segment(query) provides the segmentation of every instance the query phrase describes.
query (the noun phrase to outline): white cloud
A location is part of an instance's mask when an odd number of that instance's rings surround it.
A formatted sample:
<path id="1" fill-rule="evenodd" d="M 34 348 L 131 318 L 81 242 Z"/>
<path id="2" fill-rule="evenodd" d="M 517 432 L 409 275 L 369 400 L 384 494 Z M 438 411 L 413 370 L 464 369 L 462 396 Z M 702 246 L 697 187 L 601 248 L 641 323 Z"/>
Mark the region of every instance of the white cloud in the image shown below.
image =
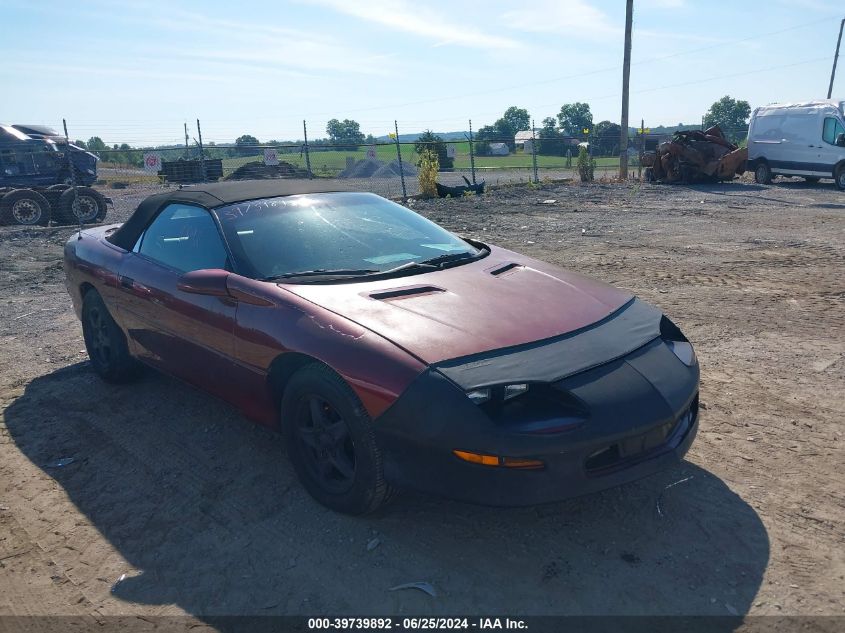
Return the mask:
<path id="1" fill-rule="evenodd" d="M 202 43 L 198 44 L 191 39 L 180 47 L 155 45 L 153 52 L 184 60 L 251 69 L 264 69 L 294 76 L 299 70 L 304 76 L 319 72 L 386 76 L 398 73 L 398 63 L 389 55 L 375 55 L 362 49 L 359 45 L 349 46 L 325 34 L 317 33 L 312 29 L 284 27 L 258 22 L 215 17 L 173 6 L 165 12 L 154 10 L 162 5 L 148 0 L 124 0 L 123 12 L 110 17 L 128 24 L 133 28 L 144 27 L 196 36 Z"/>
<path id="2" fill-rule="evenodd" d="M 522 46 L 519 42 L 510 38 L 486 33 L 478 29 L 462 24 L 458 24 L 455 20 L 434 11 L 420 3 L 412 4 L 405 0 L 312 0 L 309 4 L 318 4 L 340 13 L 395 30 L 408 33 L 434 41 L 436 45 L 450 45 L 484 49 L 514 49 Z"/>
<path id="3" fill-rule="evenodd" d="M 544 33 L 556 33 L 570 37 L 582 37 L 586 39 L 600 39 L 611 36 L 616 36 L 621 32 L 621 28 L 611 23 L 605 13 L 585 0 L 539 0 L 530 5 L 531 11 L 515 10 L 505 12 L 501 17 L 504 24 L 516 30 Z"/>

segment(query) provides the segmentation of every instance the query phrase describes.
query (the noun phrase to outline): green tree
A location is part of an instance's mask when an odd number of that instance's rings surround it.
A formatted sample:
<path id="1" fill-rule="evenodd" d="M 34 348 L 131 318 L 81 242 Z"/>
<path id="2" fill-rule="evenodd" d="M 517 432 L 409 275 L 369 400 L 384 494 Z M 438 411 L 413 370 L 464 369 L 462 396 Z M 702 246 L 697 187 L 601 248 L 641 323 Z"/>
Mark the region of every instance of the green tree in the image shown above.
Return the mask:
<path id="1" fill-rule="evenodd" d="M 490 152 L 489 143 L 502 140 L 501 134 L 497 126 L 493 125 L 489 125 L 480 128 L 475 135 L 475 139 L 474 150 L 475 154 L 480 156 L 489 155 Z"/>
<path id="2" fill-rule="evenodd" d="M 78 139 L 73 142 L 74 145 L 83 149 L 88 149 L 86 142 L 80 139 Z"/>
<path id="3" fill-rule="evenodd" d="M 257 154 L 260 150 L 256 147 L 261 143 L 256 137 L 246 134 L 237 138 L 235 141 L 236 148 L 234 153 L 238 156 L 248 156 Z"/>
<path id="4" fill-rule="evenodd" d="M 95 152 L 102 151 L 108 149 L 106 145 L 100 137 L 95 136 L 89 139 L 87 143 L 87 147 L 89 151 Z"/>
<path id="5" fill-rule="evenodd" d="M 736 100 L 726 95 L 711 105 L 704 117 L 704 127 L 708 128 L 718 124 L 727 137 L 734 141 L 745 138 L 747 131 L 747 123 L 751 110 L 749 103 L 743 100 Z"/>
<path id="6" fill-rule="evenodd" d="M 502 129 L 507 129 L 512 130 L 514 135 L 519 131 L 530 130 L 531 124 L 530 115 L 526 109 L 513 106 L 507 109 L 502 118 L 495 124 Z"/>
<path id="7" fill-rule="evenodd" d="M 519 131 L 530 129 L 530 115 L 526 109 L 511 106 L 505 112 L 493 125 L 485 126 L 479 129 L 476 135 L 475 153 L 479 155 L 489 154 L 489 142 L 505 142 L 512 152 L 515 147 L 514 135 Z"/>
<path id="8" fill-rule="evenodd" d="M 359 123 L 353 120 L 347 119 L 340 121 L 337 119 L 333 119 L 327 122 L 326 130 L 331 144 L 337 146 L 341 149 L 352 150 L 356 150 L 365 142 L 365 135 L 361 132 Z"/>
<path id="9" fill-rule="evenodd" d="M 618 156 L 620 143 L 621 126 L 610 121 L 605 120 L 600 122 L 595 125 L 590 136 L 590 141 L 593 146 L 593 155 L 604 156 Z"/>
<path id="10" fill-rule="evenodd" d="M 453 159 L 447 156 L 447 146 L 441 137 L 428 130 L 423 133 L 420 135 L 415 143 L 415 151 L 420 158 L 418 162 L 419 166 L 425 154 L 426 150 L 433 151 L 437 156 L 437 160 L 439 167 L 446 168 L 453 168 Z"/>
<path id="11" fill-rule="evenodd" d="M 593 125 L 593 119 L 589 104 L 580 102 L 563 105 L 557 117 L 561 131 L 566 135 L 571 136 L 583 136 L 583 129 L 592 129 Z"/>
<path id="12" fill-rule="evenodd" d="M 545 117 L 542 122 L 542 126 L 537 133 L 537 152 L 541 155 L 546 155 L 561 156 L 566 151 L 562 140 L 561 135 L 556 126 L 557 120 L 552 117 Z"/>

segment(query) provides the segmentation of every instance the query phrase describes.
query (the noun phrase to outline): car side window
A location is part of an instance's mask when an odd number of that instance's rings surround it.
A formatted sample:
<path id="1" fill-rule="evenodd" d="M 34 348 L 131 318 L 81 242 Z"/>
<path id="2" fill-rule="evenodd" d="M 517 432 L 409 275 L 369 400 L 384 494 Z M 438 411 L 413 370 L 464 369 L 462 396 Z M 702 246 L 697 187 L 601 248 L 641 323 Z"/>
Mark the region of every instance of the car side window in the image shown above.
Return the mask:
<path id="1" fill-rule="evenodd" d="M 132 250 L 181 272 L 215 268 L 224 269 L 228 268 L 228 255 L 216 225 L 209 212 L 202 208 L 190 205 L 172 204 L 165 208 L 146 229 Z"/>
<path id="2" fill-rule="evenodd" d="M 836 144 L 836 140 L 840 134 L 845 133 L 845 128 L 839 120 L 833 117 L 828 117 L 824 119 L 823 140 L 827 143 L 834 145 Z"/>

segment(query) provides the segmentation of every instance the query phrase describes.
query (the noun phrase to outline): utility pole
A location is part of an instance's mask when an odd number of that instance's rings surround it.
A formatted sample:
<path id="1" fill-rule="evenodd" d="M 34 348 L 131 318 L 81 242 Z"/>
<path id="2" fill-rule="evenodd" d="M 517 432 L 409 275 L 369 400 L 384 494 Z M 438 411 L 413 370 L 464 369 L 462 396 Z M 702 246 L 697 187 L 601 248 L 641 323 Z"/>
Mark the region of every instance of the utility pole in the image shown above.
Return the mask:
<path id="1" fill-rule="evenodd" d="M 623 83 L 620 146 L 620 156 L 619 177 L 623 180 L 627 180 L 628 162 L 627 150 L 628 144 L 629 98 L 630 68 L 631 56 L 632 32 L 633 0 L 627 0 L 626 5 L 626 15 L 625 38 L 623 70 Z"/>
<path id="2" fill-rule="evenodd" d="M 837 65 L 838 55 L 839 57 L 840 46 L 843 34 L 843 27 L 845 27 L 845 19 L 844 17 L 840 24 L 840 28 L 837 43 L 836 50 L 833 63 L 832 70 L 827 97 L 830 100 L 832 96 L 832 92 L 834 81 Z"/>

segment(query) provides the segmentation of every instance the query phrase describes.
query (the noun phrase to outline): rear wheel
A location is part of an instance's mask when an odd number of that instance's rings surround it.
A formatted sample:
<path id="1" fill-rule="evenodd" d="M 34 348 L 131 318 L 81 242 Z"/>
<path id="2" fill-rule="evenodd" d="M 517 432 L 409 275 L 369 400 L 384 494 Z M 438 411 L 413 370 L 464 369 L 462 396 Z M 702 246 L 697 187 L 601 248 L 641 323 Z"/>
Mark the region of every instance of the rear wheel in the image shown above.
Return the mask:
<path id="1" fill-rule="evenodd" d="M 384 479 L 381 455 L 376 445 L 370 418 L 357 396 L 347 383 L 328 367 L 318 362 L 300 369 L 290 380 L 285 389 L 281 405 L 283 432 L 289 456 L 300 480 L 308 492 L 319 502 L 332 510 L 349 514 L 362 514 L 374 511 L 389 498 L 391 490 Z"/>
<path id="2" fill-rule="evenodd" d="M 80 222 L 85 224 L 101 222 L 105 218 L 107 211 L 106 199 L 98 192 L 90 187 L 83 187 L 69 187 L 60 195 L 58 210 L 59 219 L 64 223 L 75 224 Z"/>
<path id="3" fill-rule="evenodd" d="M 754 172 L 755 176 L 755 181 L 760 184 L 770 184 L 772 179 L 772 173 L 768 163 L 762 162 L 757 165 Z"/>
<path id="4" fill-rule="evenodd" d="M 126 338 L 109 313 L 100 294 L 94 290 L 90 290 L 84 295 L 82 313 L 82 327 L 86 349 L 94 370 L 105 381 L 115 383 L 127 382 L 137 374 L 138 365 L 129 353 Z"/>
<path id="5" fill-rule="evenodd" d="M 49 224 L 50 218 L 50 205 L 48 201 L 42 194 L 30 189 L 18 189 L 6 193 L 0 201 L 0 221 L 5 224 L 32 226 Z"/>

